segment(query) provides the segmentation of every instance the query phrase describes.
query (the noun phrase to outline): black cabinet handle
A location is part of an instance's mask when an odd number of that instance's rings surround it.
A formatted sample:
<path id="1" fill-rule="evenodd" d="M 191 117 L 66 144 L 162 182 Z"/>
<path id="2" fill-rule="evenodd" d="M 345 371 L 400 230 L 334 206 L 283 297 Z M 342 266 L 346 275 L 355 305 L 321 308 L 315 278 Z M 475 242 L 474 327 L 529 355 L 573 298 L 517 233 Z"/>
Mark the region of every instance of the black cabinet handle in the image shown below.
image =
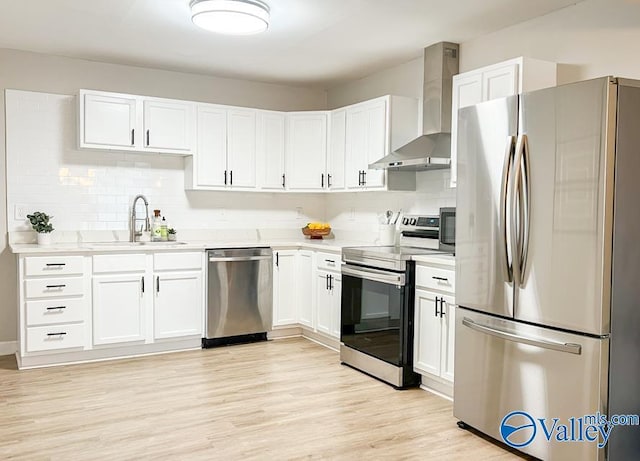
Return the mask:
<path id="1" fill-rule="evenodd" d="M 149 146 L 150 144 L 150 132 L 149 128 L 146 132 L 146 145 Z"/>
<path id="2" fill-rule="evenodd" d="M 53 306 L 51 307 L 47 307 L 46 310 L 59 310 L 64 309 L 67 307 L 65 306 Z"/>
<path id="3" fill-rule="evenodd" d="M 435 297 L 435 314 L 434 314 L 437 318 L 440 314 L 440 313 L 438 309 L 439 297 Z"/>
<path id="4" fill-rule="evenodd" d="M 447 281 L 448 283 L 448 278 L 440 277 L 436 276 L 432 276 L 432 279 L 440 281 Z"/>
<path id="5" fill-rule="evenodd" d="M 47 290 L 48 289 L 55 288 L 64 288 L 67 286 L 64 284 L 60 284 L 56 285 L 46 285 Z"/>
<path id="6" fill-rule="evenodd" d="M 441 297 L 440 300 L 440 316 L 441 318 L 444 317 L 445 313 L 444 308 L 445 301 L 444 303 L 444 298 Z"/>
<path id="7" fill-rule="evenodd" d="M 227 185 L 227 170 L 225 170 L 224 173 L 224 185 Z"/>
<path id="8" fill-rule="evenodd" d="M 363 180 L 362 185 L 366 185 L 366 173 L 367 175 L 366 171 L 363 170 Z"/>
<path id="9" fill-rule="evenodd" d="M 47 333 L 47 336 L 51 337 L 52 336 L 63 336 L 67 334 L 66 332 L 57 332 L 53 333 Z"/>
<path id="10" fill-rule="evenodd" d="M 145 280 L 143 275 L 141 278 L 141 292 L 144 293 L 145 291 Z"/>
<path id="11" fill-rule="evenodd" d="M 321 187 L 324 188 L 324 173 L 322 173 L 321 176 Z"/>
<path id="12" fill-rule="evenodd" d="M 332 175 L 331 174 L 327 174 L 327 186 L 329 189 L 332 185 L 331 183 L 331 179 Z"/>
<path id="13" fill-rule="evenodd" d="M 159 293 L 160 289 L 160 280 L 159 276 L 157 276 L 156 281 L 156 292 Z"/>
<path id="14" fill-rule="evenodd" d="M 362 170 L 359 170 L 359 179 L 358 184 L 359 186 L 362 185 Z"/>
<path id="15" fill-rule="evenodd" d="M 279 267 L 279 254 L 280 253 L 276 252 L 276 267 Z"/>
<path id="16" fill-rule="evenodd" d="M 325 259 L 325 262 L 333 264 L 335 264 L 335 260 L 333 260 Z"/>
<path id="17" fill-rule="evenodd" d="M 66 263 L 46 263 L 46 266 L 49 267 L 61 267 L 66 265 Z"/>
<path id="18" fill-rule="evenodd" d="M 131 144 L 132 146 L 135 145 L 135 129 L 132 129 L 131 132 Z"/>
<path id="19" fill-rule="evenodd" d="M 233 185 L 233 172 L 234 171 L 230 170 L 230 185 Z"/>
<path id="20" fill-rule="evenodd" d="M 285 188 L 285 175 L 283 172 L 282 177 L 282 187 Z"/>
<path id="21" fill-rule="evenodd" d="M 332 291 L 333 289 L 333 275 L 329 275 L 329 290 Z"/>
<path id="22" fill-rule="evenodd" d="M 326 290 L 329 290 L 330 288 L 329 280 L 329 276 L 327 273 L 325 276 L 325 286 Z"/>

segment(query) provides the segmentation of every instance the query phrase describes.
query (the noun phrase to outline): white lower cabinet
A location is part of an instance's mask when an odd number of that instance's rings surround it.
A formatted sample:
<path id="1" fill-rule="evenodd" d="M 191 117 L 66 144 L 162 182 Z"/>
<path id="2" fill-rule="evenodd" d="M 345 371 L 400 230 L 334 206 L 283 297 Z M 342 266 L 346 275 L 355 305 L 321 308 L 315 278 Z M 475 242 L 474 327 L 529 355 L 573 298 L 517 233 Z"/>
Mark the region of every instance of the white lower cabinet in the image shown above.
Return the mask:
<path id="1" fill-rule="evenodd" d="M 318 270 L 316 274 L 316 305 L 317 317 L 316 327 L 317 331 L 337 339 L 340 338 L 341 287 L 341 274 Z"/>
<path id="2" fill-rule="evenodd" d="M 298 308 L 298 320 L 300 324 L 312 328 L 314 327 L 314 318 L 315 314 L 314 295 L 313 265 L 314 255 L 313 251 L 305 250 L 299 250 L 298 257 L 296 274 L 297 282 L 297 299 L 296 303 Z"/>
<path id="3" fill-rule="evenodd" d="M 455 323 L 455 305 L 452 297 L 438 294 L 433 292 L 417 289 L 415 300 L 416 305 L 415 314 L 415 323 L 416 333 L 414 339 L 414 369 L 422 374 L 428 373 L 453 382 L 454 333 Z"/>
<path id="4" fill-rule="evenodd" d="M 191 271 L 189 272 L 172 272 L 156 274 L 154 280 L 154 338 L 159 339 L 201 334 L 203 330 L 202 326 L 203 308 L 202 271 Z"/>
<path id="5" fill-rule="evenodd" d="M 298 322 L 297 305 L 297 295 L 296 282 L 297 278 L 296 267 L 297 256 L 298 250 L 274 250 L 273 261 L 274 265 L 273 272 L 273 279 L 274 285 L 273 294 L 274 298 L 273 303 L 273 326 L 280 326 L 296 324 Z"/>
<path id="6" fill-rule="evenodd" d="M 441 262 L 427 265 L 418 264 L 416 268 L 416 280 L 414 326 L 414 354 L 413 365 L 414 371 L 422 375 L 422 385 L 445 395 L 452 396 L 453 391 L 454 369 L 455 317 L 456 313 L 455 298 L 455 272 L 452 260 L 450 266 Z"/>
<path id="7" fill-rule="evenodd" d="M 92 285 L 93 291 L 93 345 L 99 345 L 138 341 L 144 341 L 146 337 L 145 324 L 145 290 L 151 289 L 150 280 L 143 272 L 134 274 L 100 275 L 94 276 Z"/>

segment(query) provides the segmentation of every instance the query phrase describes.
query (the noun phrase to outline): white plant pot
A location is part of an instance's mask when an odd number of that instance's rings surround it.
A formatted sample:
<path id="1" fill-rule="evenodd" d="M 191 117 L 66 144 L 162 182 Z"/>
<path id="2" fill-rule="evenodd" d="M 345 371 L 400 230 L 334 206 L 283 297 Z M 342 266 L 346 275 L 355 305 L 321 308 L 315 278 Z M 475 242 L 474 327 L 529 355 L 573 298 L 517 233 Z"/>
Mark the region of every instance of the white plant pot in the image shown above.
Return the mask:
<path id="1" fill-rule="evenodd" d="M 46 246 L 51 245 L 52 241 L 51 233 L 37 233 L 37 241 L 38 245 L 42 246 Z"/>

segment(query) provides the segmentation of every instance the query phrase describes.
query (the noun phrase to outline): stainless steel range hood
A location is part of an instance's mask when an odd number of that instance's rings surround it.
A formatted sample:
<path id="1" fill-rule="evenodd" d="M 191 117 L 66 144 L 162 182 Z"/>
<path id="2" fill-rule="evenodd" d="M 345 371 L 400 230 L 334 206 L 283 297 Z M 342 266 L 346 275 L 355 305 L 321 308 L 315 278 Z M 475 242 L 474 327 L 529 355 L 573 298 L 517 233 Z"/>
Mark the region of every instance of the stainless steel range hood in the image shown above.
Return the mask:
<path id="1" fill-rule="evenodd" d="M 390 154 L 369 165 L 369 169 L 396 169 L 420 171 L 427 170 L 450 168 L 450 147 L 452 88 L 452 77 L 459 72 L 458 58 L 460 45 L 448 42 L 441 42 L 428 47 L 424 51 L 423 117 L 423 131 L 421 136 L 399 148 Z"/>

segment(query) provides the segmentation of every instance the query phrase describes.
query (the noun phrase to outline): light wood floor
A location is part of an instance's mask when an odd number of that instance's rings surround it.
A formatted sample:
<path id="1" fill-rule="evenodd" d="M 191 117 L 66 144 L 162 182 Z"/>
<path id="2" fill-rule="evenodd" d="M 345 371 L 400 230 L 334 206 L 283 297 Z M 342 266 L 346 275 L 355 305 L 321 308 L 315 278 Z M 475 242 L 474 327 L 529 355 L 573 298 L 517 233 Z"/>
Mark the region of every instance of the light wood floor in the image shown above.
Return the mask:
<path id="1" fill-rule="evenodd" d="M 435 459 L 506 460 L 519 458 L 486 440 L 457 427 L 450 402 L 419 389 L 398 391 L 368 376 L 340 364 L 337 353 L 302 338 L 295 338 L 254 344 L 131 359 L 33 370 L 17 371 L 13 356 L 0 357 L 0 459 L 35 460 L 115 460 L 126 459 L 217 460 L 346 459 L 362 460 Z"/>

